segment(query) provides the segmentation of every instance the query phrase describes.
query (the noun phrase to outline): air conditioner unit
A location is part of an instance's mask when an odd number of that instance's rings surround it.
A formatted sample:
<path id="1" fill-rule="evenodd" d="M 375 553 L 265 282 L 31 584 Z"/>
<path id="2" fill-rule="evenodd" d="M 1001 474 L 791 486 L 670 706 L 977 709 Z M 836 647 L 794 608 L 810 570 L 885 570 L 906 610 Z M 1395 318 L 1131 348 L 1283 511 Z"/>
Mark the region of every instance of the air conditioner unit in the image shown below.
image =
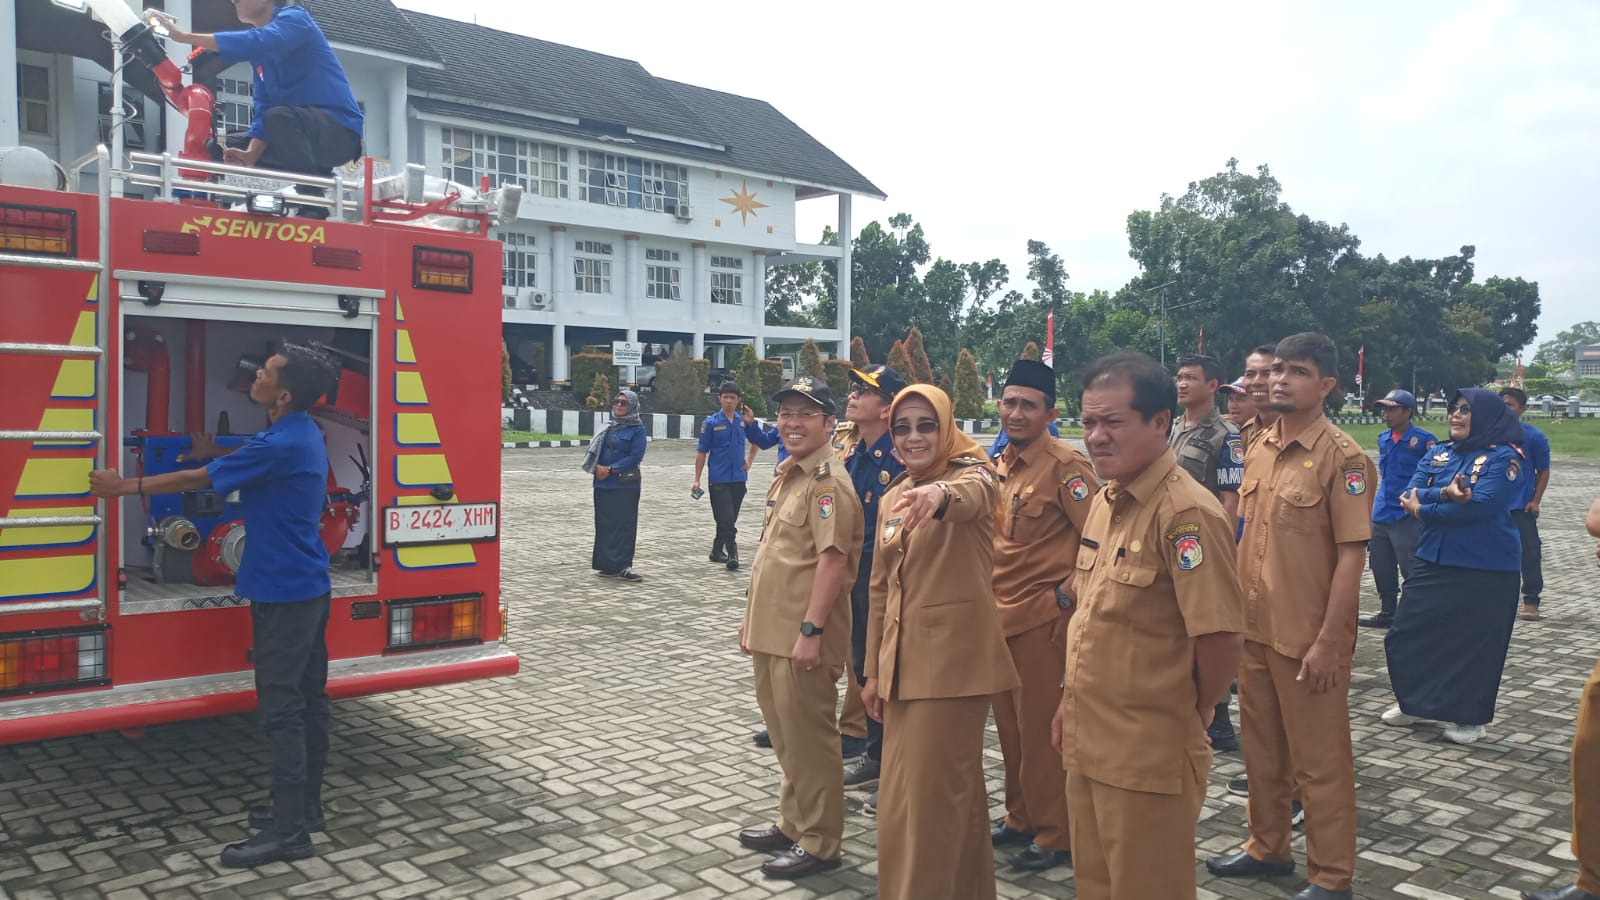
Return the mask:
<path id="1" fill-rule="evenodd" d="M 519 308 L 518 300 L 516 294 L 503 294 L 504 309 L 514 309 Z"/>
<path id="2" fill-rule="evenodd" d="M 680 202 L 677 207 L 676 216 L 677 220 L 681 222 L 687 222 L 692 221 L 692 215 L 689 207 L 686 202 Z"/>
<path id="3" fill-rule="evenodd" d="M 524 292 L 523 296 L 525 300 L 527 308 L 535 310 L 548 310 L 552 308 L 552 303 L 548 294 L 543 291 L 529 290 Z"/>

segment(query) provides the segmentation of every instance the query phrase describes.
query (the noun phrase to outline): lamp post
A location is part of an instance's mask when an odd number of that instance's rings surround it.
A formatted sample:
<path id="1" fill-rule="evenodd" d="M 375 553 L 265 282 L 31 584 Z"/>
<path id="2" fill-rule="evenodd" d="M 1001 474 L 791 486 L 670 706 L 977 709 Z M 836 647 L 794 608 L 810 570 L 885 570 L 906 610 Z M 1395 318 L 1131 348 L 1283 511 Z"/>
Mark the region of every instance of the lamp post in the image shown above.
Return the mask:
<path id="1" fill-rule="evenodd" d="M 1165 329 L 1166 315 L 1168 308 L 1165 303 L 1164 289 L 1177 283 L 1177 278 L 1165 283 L 1148 288 L 1140 292 L 1141 296 L 1147 297 L 1149 293 L 1159 291 L 1158 297 L 1159 321 L 1158 330 L 1160 345 L 1161 365 L 1165 368 Z"/>

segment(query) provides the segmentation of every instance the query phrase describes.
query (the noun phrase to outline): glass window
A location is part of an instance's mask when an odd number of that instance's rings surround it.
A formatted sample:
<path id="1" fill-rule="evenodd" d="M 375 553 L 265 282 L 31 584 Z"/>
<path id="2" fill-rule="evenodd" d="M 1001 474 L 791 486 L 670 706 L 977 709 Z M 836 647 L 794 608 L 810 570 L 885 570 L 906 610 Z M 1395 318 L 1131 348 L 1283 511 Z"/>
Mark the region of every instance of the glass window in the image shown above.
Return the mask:
<path id="1" fill-rule="evenodd" d="M 579 199 L 594 203 L 675 214 L 679 213 L 680 203 L 687 200 L 687 168 L 634 157 L 580 150 L 578 154 Z"/>
<path id="2" fill-rule="evenodd" d="M 18 108 L 20 129 L 22 133 L 49 137 L 54 136 L 50 113 L 51 86 L 50 69 L 45 66 L 22 63 L 18 65 Z"/>
<path id="3" fill-rule="evenodd" d="M 646 248 L 646 297 L 653 299 L 681 300 L 681 270 L 679 252 L 664 249 Z"/>
<path id="4" fill-rule="evenodd" d="M 496 237 L 503 243 L 503 285 L 508 288 L 537 288 L 537 256 L 535 250 L 536 240 L 535 236 L 513 231 L 497 232 Z"/>
<path id="5" fill-rule="evenodd" d="M 584 240 L 574 242 L 574 260 L 575 290 L 582 293 L 605 294 L 612 294 L 612 265 L 613 247 L 610 243 Z"/>
<path id="6" fill-rule="evenodd" d="M 568 149 L 556 145 L 465 129 L 448 127 L 441 129 L 443 163 L 442 174 L 447 180 L 476 187 L 487 176 L 492 188 L 507 183 L 517 183 L 530 195 L 554 198 L 568 198 L 570 189 L 569 184 Z"/>

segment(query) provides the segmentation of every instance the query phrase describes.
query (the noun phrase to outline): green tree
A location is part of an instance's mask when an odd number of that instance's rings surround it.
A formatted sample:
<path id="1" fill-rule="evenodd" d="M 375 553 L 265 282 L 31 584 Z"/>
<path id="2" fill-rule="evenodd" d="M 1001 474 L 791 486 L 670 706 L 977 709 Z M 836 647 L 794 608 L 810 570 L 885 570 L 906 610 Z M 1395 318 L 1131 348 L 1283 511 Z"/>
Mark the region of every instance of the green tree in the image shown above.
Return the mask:
<path id="1" fill-rule="evenodd" d="M 984 385 L 979 375 L 976 360 L 970 351 L 964 348 L 959 353 L 955 370 L 954 405 L 954 415 L 960 419 L 978 419 L 983 417 L 984 403 Z"/>
<path id="2" fill-rule="evenodd" d="M 810 375 L 819 380 L 825 380 L 825 374 L 819 349 L 813 339 L 807 338 L 802 345 L 796 361 L 798 374 Z"/>
<path id="3" fill-rule="evenodd" d="M 812 313 L 824 289 L 822 264 L 814 262 L 782 265 L 773 264 L 774 257 L 768 256 L 765 291 L 765 322 L 770 325 L 805 327 L 817 325 Z"/>
<path id="4" fill-rule="evenodd" d="M 902 342 L 897 340 L 892 345 L 887 356 L 887 365 L 899 373 L 909 382 L 914 381 L 912 363 Z"/>
<path id="5" fill-rule="evenodd" d="M 763 392 L 758 358 L 753 344 L 746 344 L 740 354 L 735 380 L 740 389 L 744 403 L 749 406 L 755 415 L 764 416 L 768 414 L 766 396 Z"/>
<path id="6" fill-rule="evenodd" d="M 1559 373 L 1567 372 L 1573 369 L 1577 352 L 1582 347 L 1600 343 L 1600 321 L 1584 321 L 1558 333 L 1555 338 L 1541 342 L 1534 356 L 1533 361 L 1549 367 L 1552 372 Z"/>
<path id="7" fill-rule="evenodd" d="M 853 367 L 860 369 L 872 364 L 864 340 L 858 335 L 851 339 L 850 346 L 850 361 Z"/>
<path id="8" fill-rule="evenodd" d="M 700 412 L 703 406 L 707 377 L 696 364 L 704 361 L 692 359 L 682 344 L 673 345 L 670 356 L 657 361 L 654 403 L 662 411 L 674 414 L 688 414 Z"/>
<path id="9" fill-rule="evenodd" d="M 928 353 L 925 348 L 921 328 L 913 324 L 903 344 L 912 371 L 902 373 L 912 383 L 936 383 Z"/>
<path id="10" fill-rule="evenodd" d="M 511 397 L 512 379 L 509 350 L 506 342 L 502 340 L 502 403 L 509 402 Z"/>
<path id="11" fill-rule="evenodd" d="M 610 401 L 612 397 L 609 379 L 605 374 L 596 374 L 592 380 L 590 391 L 585 400 L 586 408 L 592 410 L 607 410 L 611 405 Z"/>

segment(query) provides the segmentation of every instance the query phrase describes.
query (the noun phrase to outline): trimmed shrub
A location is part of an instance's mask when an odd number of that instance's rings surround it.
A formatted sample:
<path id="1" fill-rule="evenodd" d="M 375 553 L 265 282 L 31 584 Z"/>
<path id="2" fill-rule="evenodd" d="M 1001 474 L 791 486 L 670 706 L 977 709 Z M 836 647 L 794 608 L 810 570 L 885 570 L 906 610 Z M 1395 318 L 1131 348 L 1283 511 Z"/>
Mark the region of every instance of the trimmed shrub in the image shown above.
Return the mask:
<path id="1" fill-rule="evenodd" d="M 830 359 L 822 362 L 826 380 L 835 398 L 841 417 L 848 397 L 849 385 L 849 373 L 852 367 L 850 361 L 838 359 Z"/>
<path id="2" fill-rule="evenodd" d="M 598 374 L 592 379 L 590 391 L 585 401 L 586 408 L 590 410 L 606 410 L 610 408 L 612 396 L 609 378 L 604 374 Z"/>
<path id="3" fill-rule="evenodd" d="M 570 372 L 572 390 L 575 396 L 587 396 L 593 392 L 593 382 L 596 376 L 603 375 L 607 376 L 607 391 L 611 390 L 609 384 L 614 368 L 611 354 L 589 353 L 578 353 L 570 358 Z"/>

